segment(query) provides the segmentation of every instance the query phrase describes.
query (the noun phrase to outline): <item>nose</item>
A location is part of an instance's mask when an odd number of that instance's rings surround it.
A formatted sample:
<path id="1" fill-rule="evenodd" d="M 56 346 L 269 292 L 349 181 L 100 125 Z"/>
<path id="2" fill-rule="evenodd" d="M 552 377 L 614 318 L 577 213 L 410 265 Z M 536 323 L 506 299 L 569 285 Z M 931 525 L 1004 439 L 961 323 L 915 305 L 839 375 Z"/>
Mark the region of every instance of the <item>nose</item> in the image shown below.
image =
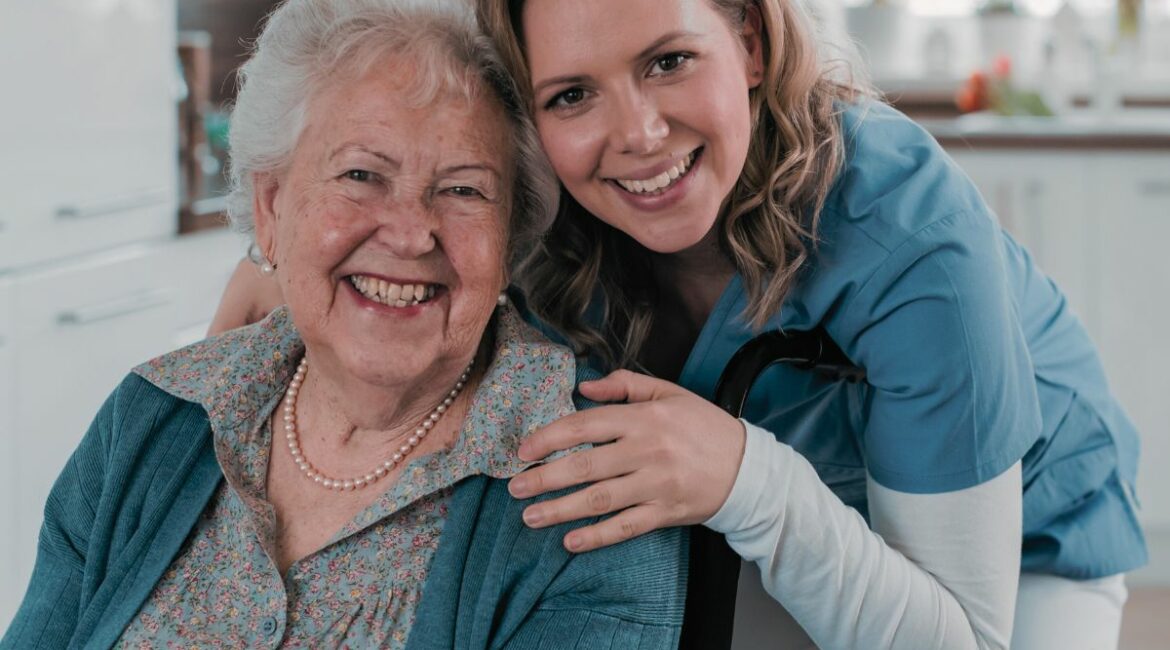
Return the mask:
<path id="1" fill-rule="evenodd" d="M 623 153 L 641 155 L 654 153 L 661 147 L 669 132 L 669 127 L 653 100 L 635 89 L 628 92 L 618 94 L 612 114 L 613 126 L 611 133 L 613 146 Z"/>
<path id="2" fill-rule="evenodd" d="M 440 221 L 426 201 L 417 199 L 392 201 L 380 209 L 378 238 L 386 245 L 395 256 L 404 259 L 417 259 L 429 253 L 436 247 L 436 235 Z"/>

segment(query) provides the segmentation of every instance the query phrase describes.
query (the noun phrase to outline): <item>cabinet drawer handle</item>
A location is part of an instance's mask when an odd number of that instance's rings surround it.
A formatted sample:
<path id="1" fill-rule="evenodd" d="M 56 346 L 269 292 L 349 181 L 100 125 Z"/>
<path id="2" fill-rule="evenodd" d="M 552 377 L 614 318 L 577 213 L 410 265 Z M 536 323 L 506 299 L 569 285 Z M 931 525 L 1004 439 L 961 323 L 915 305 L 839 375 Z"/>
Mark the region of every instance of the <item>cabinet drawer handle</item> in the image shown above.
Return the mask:
<path id="1" fill-rule="evenodd" d="M 164 188 L 156 188 L 151 190 L 94 203 L 86 206 L 72 205 L 59 206 L 54 212 L 56 219 L 69 220 L 86 219 L 166 203 L 170 197 L 170 193 Z"/>
<path id="2" fill-rule="evenodd" d="M 131 296 L 114 300 L 98 305 L 66 311 L 59 314 L 57 318 L 58 324 L 64 326 L 83 326 L 106 320 L 135 314 L 168 304 L 169 300 L 167 292 L 160 290 L 149 290 Z"/>
<path id="3" fill-rule="evenodd" d="M 1170 196 L 1170 179 L 1164 180 L 1144 180 L 1139 183 L 1139 190 L 1142 195 L 1151 196 Z"/>

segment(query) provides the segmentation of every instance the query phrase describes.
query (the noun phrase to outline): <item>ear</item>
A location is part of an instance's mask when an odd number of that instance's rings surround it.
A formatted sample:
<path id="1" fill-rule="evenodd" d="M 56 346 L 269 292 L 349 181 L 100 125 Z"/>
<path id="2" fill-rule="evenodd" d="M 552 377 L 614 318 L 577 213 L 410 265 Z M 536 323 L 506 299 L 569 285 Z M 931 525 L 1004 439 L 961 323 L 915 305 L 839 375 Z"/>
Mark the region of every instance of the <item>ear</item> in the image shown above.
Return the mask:
<path id="1" fill-rule="evenodd" d="M 746 54 L 747 76 L 750 88 L 756 88 L 762 83 L 764 76 L 764 26 L 761 11 L 757 3 L 751 2 L 746 5 L 743 26 L 740 36 L 743 42 Z"/>
<path id="2" fill-rule="evenodd" d="M 259 250 L 269 262 L 275 264 L 277 219 L 276 201 L 279 190 L 279 182 L 275 174 L 267 172 L 257 172 L 252 174 L 253 188 L 253 213 L 256 242 Z"/>

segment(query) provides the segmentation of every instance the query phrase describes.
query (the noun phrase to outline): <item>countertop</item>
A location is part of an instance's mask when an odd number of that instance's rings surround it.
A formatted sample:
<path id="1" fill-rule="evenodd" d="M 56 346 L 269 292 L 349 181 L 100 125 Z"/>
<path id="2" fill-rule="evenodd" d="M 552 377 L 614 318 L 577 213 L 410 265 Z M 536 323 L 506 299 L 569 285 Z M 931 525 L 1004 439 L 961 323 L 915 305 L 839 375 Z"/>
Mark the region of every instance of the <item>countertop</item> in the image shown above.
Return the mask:
<path id="1" fill-rule="evenodd" d="M 915 117 L 917 121 L 944 145 L 956 144 L 977 147 L 1025 147 L 1112 149 L 1170 149 L 1170 109 L 1154 108 L 1128 108 L 1108 113 L 1086 110 L 1050 117 L 1009 117 L 986 113 L 974 113 L 953 118 Z"/>

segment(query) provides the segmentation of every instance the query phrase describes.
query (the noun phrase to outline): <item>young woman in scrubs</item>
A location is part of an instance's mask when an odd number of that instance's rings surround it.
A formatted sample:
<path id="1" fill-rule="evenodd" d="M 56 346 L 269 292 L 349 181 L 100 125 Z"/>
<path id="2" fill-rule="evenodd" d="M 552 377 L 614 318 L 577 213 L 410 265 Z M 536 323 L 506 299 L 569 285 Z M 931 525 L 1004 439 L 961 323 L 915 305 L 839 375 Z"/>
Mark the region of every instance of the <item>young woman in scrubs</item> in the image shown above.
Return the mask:
<path id="1" fill-rule="evenodd" d="M 561 213 L 522 279 L 531 309 L 594 364 L 623 369 L 581 388 L 586 397 L 613 404 L 577 413 L 533 434 L 520 450 L 529 461 L 585 443 L 611 443 L 580 450 L 519 475 L 509 487 L 516 497 L 585 486 L 525 511 L 531 527 L 609 514 L 565 537 L 566 547 L 581 553 L 665 526 L 701 523 L 725 535 L 733 550 L 759 567 L 764 589 L 795 622 L 777 647 L 813 642 L 823 648 L 1115 648 L 1126 594 L 1122 575 L 1147 560 L 1133 493 L 1138 453 L 1137 433 L 1109 392 L 1095 349 L 1058 289 L 999 225 L 973 186 L 928 134 L 890 107 L 854 89 L 821 60 L 806 19 L 792 0 L 478 0 L 481 20 L 528 98 L 546 151 L 563 185 Z M 864 384 L 833 383 L 801 370 L 776 365 L 759 378 L 738 421 L 708 402 L 729 356 L 761 330 L 822 328 L 868 376 Z M 266 291 L 243 272 L 226 293 L 217 327 L 233 325 Z"/>
<path id="2" fill-rule="evenodd" d="M 577 413 L 532 435 L 520 452 L 532 460 L 585 443 L 605 443 L 530 470 L 512 481 L 516 497 L 588 483 L 582 490 L 530 507 L 525 520 L 539 527 L 609 512 L 613 516 L 568 534 L 565 545 L 582 552 L 663 526 L 702 523 L 725 535 L 734 551 L 759 566 L 765 590 L 824 648 L 1115 648 L 1126 591 L 1121 575 L 1147 559 L 1133 494 L 1138 452 L 1137 433 L 1108 390 L 1094 347 L 1057 288 L 999 225 L 974 187 L 929 135 L 900 113 L 836 80 L 819 59 L 809 26 L 794 0 L 479 0 L 480 18 L 529 98 L 543 145 L 564 187 L 561 213 L 522 281 L 533 310 L 585 354 L 626 370 L 581 387 L 587 398 L 616 404 Z M 835 384 L 798 369 L 774 366 L 754 386 L 740 422 L 707 401 L 729 357 L 759 330 L 822 328 L 868 376 L 865 384 Z"/>

